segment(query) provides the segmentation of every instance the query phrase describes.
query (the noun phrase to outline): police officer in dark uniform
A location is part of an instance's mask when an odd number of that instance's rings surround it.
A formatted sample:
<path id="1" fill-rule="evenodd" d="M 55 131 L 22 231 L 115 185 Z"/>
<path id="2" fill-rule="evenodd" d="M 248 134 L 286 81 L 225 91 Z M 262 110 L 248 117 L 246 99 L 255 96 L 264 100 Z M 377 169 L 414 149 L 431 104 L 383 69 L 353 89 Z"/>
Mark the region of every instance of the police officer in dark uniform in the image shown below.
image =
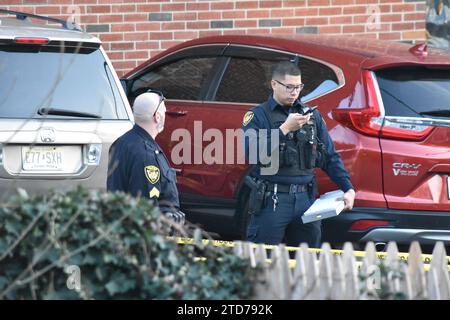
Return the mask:
<path id="1" fill-rule="evenodd" d="M 355 192 L 343 163 L 336 151 L 320 113 L 299 101 L 299 95 L 304 85 L 301 80 L 301 70 L 290 61 L 284 61 L 277 64 L 274 69 L 271 82 L 273 93 L 266 102 L 253 108 L 244 115 L 243 128 L 245 135 L 245 154 L 247 160 L 251 160 L 252 146 L 261 146 L 262 139 L 266 139 L 270 158 L 277 150 L 279 157 L 279 165 L 275 174 L 262 173 L 266 163 L 259 153 L 253 159 L 257 159 L 253 165 L 253 169 L 250 174 L 251 178 L 247 178 L 252 189 L 249 201 L 249 211 L 252 215 L 247 231 L 247 240 L 258 243 L 277 244 L 283 242 L 294 247 L 305 241 L 311 247 L 319 247 L 321 242 L 321 221 L 303 224 L 301 217 L 314 201 L 317 194 L 315 167 L 321 167 L 344 192 L 345 209 L 352 209 L 354 201 Z M 267 137 L 260 134 L 267 131 Z M 252 130 L 256 135 L 248 135 Z"/>
<path id="2" fill-rule="evenodd" d="M 176 175 L 175 170 L 171 168 L 164 153 L 155 140 L 156 136 L 163 130 L 164 126 L 166 109 L 163 94 L 158 91 L 151 90 L 138 96 L 134 101 L 133 112 L 136 123 L 132 129 L 117 139 L 111 147 L 108 168 L 107 191 L 121 191 L 130 193 L 134 196 L 140 196 L 152 199 L 165 215 L 180 223 L 184 223 L 184 214 L 179 209 L 179 198 L 176 183 Z"/>

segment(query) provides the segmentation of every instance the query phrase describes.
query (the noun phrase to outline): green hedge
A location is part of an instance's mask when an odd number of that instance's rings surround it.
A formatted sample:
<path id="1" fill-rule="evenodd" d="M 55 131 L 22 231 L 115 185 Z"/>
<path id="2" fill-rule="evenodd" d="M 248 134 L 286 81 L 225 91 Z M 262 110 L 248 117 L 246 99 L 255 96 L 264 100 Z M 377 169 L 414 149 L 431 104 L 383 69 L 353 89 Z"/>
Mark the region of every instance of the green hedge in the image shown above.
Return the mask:
<path id="1" fill-rule="evenodd" d="M 230 249 L 204 246 L 198 240 L 196 245 L 178 245 L 166 237 L 170 229 L 170 223 L 160 216 L 160 212 L 144 199 L 138 199 L 122 193 L 108 194 L 78 188 L 63 192 L 52 192 L 46 195 L 30 197 L 23 191 L 8 202 L 0 205 L 0 299 L 195 299 L 243 299 L 251 297 L 253 275 L 248 262 L 233 255 Z M 72 280 L 76 278 L 77 273 L 70 275 L 64 272 L 69 265 L 79 269 L 81 290 L 69 289 Z M 194 237 L 200 240 L 200 233 L 197 229 Z"/>

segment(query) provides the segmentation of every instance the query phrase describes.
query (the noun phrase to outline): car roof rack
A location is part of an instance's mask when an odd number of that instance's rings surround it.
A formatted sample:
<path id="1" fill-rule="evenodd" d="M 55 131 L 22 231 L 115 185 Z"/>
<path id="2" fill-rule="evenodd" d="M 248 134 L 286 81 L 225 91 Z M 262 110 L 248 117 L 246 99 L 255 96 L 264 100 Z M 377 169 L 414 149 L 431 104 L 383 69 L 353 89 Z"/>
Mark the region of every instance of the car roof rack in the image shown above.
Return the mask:
<path id="1" fill-rule="evenodd" d="M 9 10 L 4 9 L 0 9 L 0 13 L 5 13 L 7 14 L 16 15 L 16 19 L 21 20 L 26 20 L 28 17 L 33 18 L 39 19 L 61 24 L 65 29 L 71 30 L 82 31 L 81 27 L 74 22 L 70 22 L 63 20 L 44 16 L 27 13 Z"/>

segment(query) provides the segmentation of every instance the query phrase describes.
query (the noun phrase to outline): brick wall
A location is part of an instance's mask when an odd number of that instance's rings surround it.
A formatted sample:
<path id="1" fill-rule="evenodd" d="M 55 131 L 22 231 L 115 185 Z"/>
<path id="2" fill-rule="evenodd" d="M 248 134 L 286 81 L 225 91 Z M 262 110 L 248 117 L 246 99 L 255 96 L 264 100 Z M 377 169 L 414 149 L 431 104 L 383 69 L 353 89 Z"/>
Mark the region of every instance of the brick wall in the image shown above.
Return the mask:
<path id="1" fill-rule="evenodd" d="M 405 0 L 237 0 L 224 1 L 220 0 L 173 0 L 169 1 L 141 0 L 0 0 L 0 8 L 15 10 L 63 18 L 74 17 L 85 30 L 98 36 L 102 42 L 120 76 L 157 53 L 180 42 L 201 36 L 234 33 L 270 34 L 291 33 L 345 34 L 398 41 L 408 41 L 425 40 L 425 1 Z"/>

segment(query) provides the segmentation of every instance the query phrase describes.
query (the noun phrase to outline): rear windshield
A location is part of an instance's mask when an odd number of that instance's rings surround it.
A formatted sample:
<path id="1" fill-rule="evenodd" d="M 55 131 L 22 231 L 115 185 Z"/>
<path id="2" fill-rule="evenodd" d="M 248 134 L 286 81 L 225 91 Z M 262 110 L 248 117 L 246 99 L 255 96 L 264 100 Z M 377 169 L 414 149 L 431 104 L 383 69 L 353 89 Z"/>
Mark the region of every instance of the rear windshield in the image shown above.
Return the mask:
<path id="1" fill-rule="evenodd" d="M 439 69 L 417 68 L 409 67 L 407 68 L 401 68 L 387 69 L 376 72 L 377 78 L 381 93 L 386 113 L 389 116 L 396 116 L 415 117 L 420 116 L 429 117 L 429 115 L 450 118 L 450 69 Z"/>
<path id="2" fill-rule="evenodd" d="M 35 118 L 40 119 L 44 117 L 55 119 L 63 119 L 74 118 L 74 116 L 45 114 L 40 116 L 37 111 L 42 108 L 51 108 L 83 113 L 94 114 L 103 119 L 127 119 L 126 109 L 113 78 L 112 74 L 100 50 L 80 53 L 67 53 L 43 51 L 26 52 L 15 50 L 14 48 L 0 47 L 0 118 Z"/>

